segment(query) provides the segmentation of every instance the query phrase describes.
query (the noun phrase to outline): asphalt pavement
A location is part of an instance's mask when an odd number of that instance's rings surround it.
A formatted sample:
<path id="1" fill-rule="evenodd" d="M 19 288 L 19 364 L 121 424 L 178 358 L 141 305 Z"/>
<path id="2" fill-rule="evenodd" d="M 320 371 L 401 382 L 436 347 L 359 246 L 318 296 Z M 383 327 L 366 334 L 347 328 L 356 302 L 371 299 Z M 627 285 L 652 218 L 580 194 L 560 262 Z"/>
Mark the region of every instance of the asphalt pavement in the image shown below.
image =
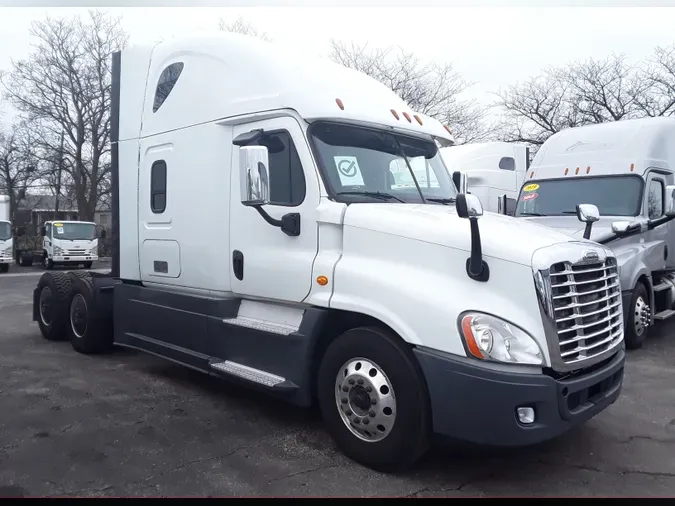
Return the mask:
<path id="1" fill-rule="evenodd" d="M 269 497 L 404 496 L 675 496 L 675 348 L 675 324 L 658 326 L 642 350 L 629 351 L 623 394 L 615 404 L 588 423 L 555 440 L 528 449 L 467 451 L 441 447 L 431 452 L 413 471 L 395 475 L 381 474 L 351 462 L 336 449 L 315 412 L 298 409 L 222 381 L 145 354 L 120 350 L 108 356 L 86 356 L 75 353 L 68 342 L 51 343 L 43 339 L 31 317 L 31 293 L 43 269 L 13 269 L 0 276 L 0 496 L 265 496 Z M 110 267 L 99 263 L 93 267 L 103 272 Z"/>

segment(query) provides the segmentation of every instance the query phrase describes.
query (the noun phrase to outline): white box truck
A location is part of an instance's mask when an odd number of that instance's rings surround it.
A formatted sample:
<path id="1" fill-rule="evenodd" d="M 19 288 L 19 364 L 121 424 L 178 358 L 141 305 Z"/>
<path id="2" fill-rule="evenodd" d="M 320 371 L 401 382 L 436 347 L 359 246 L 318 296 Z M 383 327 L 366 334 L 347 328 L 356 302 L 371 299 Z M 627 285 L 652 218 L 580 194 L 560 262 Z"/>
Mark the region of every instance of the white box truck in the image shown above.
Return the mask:
<path id="1" fill-rule="evenodd" d="M 9 270 L 9 266 L 12 262 L 13 244 L 12 224 L 10 218 L 10 201 L 9 196 L 4 195 L 0 195 L 0 273 L 5 273 Z"/>
<path id="2" fill-rule="evenodd" d="M 550 137 L 542 146 L 533 160 L 528 176 L 521 189 L 515 216 L 561 231 L 575 238 L 588 238 L 611 248 L 618 261 L 626 328 L 626 345 L 630 348 L 640 348 L 654 320 L 664 320 L 675 315 L 675 209 L 675 118 L 644 118 L 566 129 Z M 599 211 L 599 222 L 580 226 L 577 220 L 578 204 L 593 203 Z"/>
<path id="3" fill-rule="evenodd" d="M 16 263 L 20 266 L 32 266 L 36 261 L 42 264 L 48 271 L 57 266 L 76 266 L 81 265 L 86 269 L 91 268 L 94 261 L 98 260 L 98 238 L 105 238 L 105 229 L 98 231 L 95 222 L 73 221 L 46 221 L 40 228 L 41 244 L 39 249 L 16 248 L 15 253 Z"/>
<path id="4" fill-rule="evenodd" d="M 515 446 L 532 444 L 558 436 L 603 411 L 621 395 L 625 355 L 620 313 L 598 312 L 557 298 L 559 276 L 565 272 L 567 289 L 579 290 L 616 271 L 616 259 L 606 247 L 506 216 L 483 215 L 479 198 L 457 193 L 437 148 L 453 139 L 439 122 L 414 112 L 387 87 L 362 74 L 323 60 L 297 57 L 271 43 L 236 34 L 223 33 L 185 38 L 126 49 L 113 55 L 112 146 L 112 273 L 44 272 L 34 291 L 33 317 L 46 339 L 66 338 L 81 353 L 105 352 L 115 345 L 138 349 L 210 374 L 269 392 L 301 407 L 319 405 L 328 430 L 345 454 L 364 465 L 386 471 L 410 466 L 426 451 L 433 433 L 489 445 Z M 409 187 L 396 184 L 392 169 L 423 164 L 435 177 Z M 588 294 L 589 299 L 619 299 L 619 288 Z"/>
<path id="5" fill-rule="evenodd" d="M 518 196 L 529 167 L 529 148 L 526 144 L 503 142 L 484 142 L 445 147 L 441 148 L 441 154 L 446 165 L 453 176 L 454 181 L 458 186 L 460 174 L 464 174 L 468 191 L 480 198 L 486 211 L 512 215 L 515 211 Z"/>

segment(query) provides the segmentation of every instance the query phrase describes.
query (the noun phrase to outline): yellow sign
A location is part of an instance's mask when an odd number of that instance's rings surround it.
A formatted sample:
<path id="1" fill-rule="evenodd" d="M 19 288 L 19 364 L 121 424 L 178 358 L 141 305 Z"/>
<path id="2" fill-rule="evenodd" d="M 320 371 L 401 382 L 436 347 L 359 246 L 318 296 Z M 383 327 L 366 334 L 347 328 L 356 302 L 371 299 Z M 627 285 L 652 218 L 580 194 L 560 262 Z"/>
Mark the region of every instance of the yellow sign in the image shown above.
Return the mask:
<path id="1" fill-rule="evenodd" d="M 54 223 L 54 226 L 57 227 L 61 227 L 63 226 L 62 223 Z"/>
<path id="2" fill-rule="evenodd" d="M 528 184 L 530 185 L 526 185 L 523 189 L 523 191 L 528 192 L 534 191 L 538 189 L 540 185 L 536 184 Z"/>

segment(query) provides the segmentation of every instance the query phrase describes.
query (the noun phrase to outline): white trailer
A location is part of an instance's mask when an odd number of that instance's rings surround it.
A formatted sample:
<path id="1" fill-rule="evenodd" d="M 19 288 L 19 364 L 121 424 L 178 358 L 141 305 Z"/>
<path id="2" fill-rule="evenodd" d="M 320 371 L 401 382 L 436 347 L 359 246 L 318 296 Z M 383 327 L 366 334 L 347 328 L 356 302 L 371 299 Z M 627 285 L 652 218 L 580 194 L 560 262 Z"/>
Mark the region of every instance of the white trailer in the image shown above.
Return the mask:
<path id="1" fill-rule="evenodd" d="M 518 195 L 529 166 L 529 147 L 525 144 L 502 142 L 469 143 L 468 144 L 441 148 L 442 157 L 456 184 L 459 180 L 459 174 L 465 174 L 468 191 L 480 198 L 486 211 L 512 215 L 515 210 Z"/>
<path id="2" fill-rule="evenodd" d="M 0 195 L 0 273 L 4 273 L 9 270 L 9 266 L 12 262 L 13 244 L 13 240 L 12 225 L 10 217 L 10 201 L 9 196 L 4 195 Z"/>
<path id="3" fill-rule="evenodd" d="M 576 238 L 589 238 L 610 247 L 618 259 L 626 329 L 626 343 L 629 348 L 640 348 L 654 322 L 672 317 L 675 313 L 675 160 L 675 119 L 659 117 L 621 121 L 566 129 L 550 137 L 541 147 L 534 159 L 527 178 L 522 187 L 515 216 L 558 230 Z M 578 204 L 593 203 L 599 210 L 599 220 L 590 227 L 580 226 L 577 220 Z"/>
<path id="4" fill-rule="evenodd" d="M 113 260 L 111 274 L 46 272 L 35 287 L 33 316 L 46 339 L 68 338 L 79 353 L 105 352 L 115 345 L 135 348 L 210 374 L 269 392 L 299 407 L 319 405 L 328 430 L 348 457 L 373 468 L 392 471 L 412 464 L 425 452 L 434 433 L 483 444 L 519 447 L 555 437 L 601 412 L 620 396 L 625 358 L 622 328 L 611 334 L 613 320 L 602 327 L 608 332 L 601 340 L 559 333 L 565 307 L 550 291 L 553 270 L 570 270 L 569 286 L 576 286 L 574 269 L 583 269 L 588 277 L 616 270 L 616 259 L 607 248 L 542 227 L 491 213 L 483 216 L 479 198 L 456 192 L 436 144 L 452 144 L 452 137 L 438 121 L 414 112 L 385 86 L 358 72 L 321 60 L 296 57 L 268 42 L 227 32 L 163 42 L 153 47 L 131 47 L 113 56 L 112 134 Z M 413 175 L 413 187 L 396 182 L 394 172 L 404 164 Z M 434 176 L 420 182 L 410 166 L 427 171 Z"/>

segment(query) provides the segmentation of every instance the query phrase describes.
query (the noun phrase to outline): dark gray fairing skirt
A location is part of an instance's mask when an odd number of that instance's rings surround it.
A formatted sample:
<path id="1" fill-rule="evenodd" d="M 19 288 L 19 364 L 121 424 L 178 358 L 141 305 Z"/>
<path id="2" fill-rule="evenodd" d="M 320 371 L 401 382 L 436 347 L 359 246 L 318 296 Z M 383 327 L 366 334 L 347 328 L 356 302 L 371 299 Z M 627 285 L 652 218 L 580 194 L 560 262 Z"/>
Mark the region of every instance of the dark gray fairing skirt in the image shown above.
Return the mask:
<path id="1" fill-rule="evenodd" d="M 163 357 L 206 373 L 233 379 L 238 379 L 214 368 L 212 364 L 228 361 L 262 371 L 286 379 L 272 388 L 263 387 L 266 391 L 284 396 L 294 403 L 305 406 L 311 403 L 312 357 L 325 311 L 319 308 L 307 308 L 298 331 L 287 335 L 272 333 L 225 323 L 223 319 L 236 318 L 241 299 L 220 299 L 173 293 L 162 290 L 124 283 L 116 286 L 114 294 L 115 314 L 115 344 L 135 348 Z M 246 381 L 251 387 L 256 384 Z"/>
<path id="2" fill-rule="evenodd" d="M 419 361 L 428 385 L 433 414 L 433 428 L 436 433 L 469 442 L 494 446 L 525 446 L 553 438 L 588 420 L 614 402 L 619 396 L 622 386 L 625 353 L 623 349 L 603 364 L 593 367 L 589 373 L 564 380 L 558 380 L 543 374 L 515 374 L 491 370 L 427 350 L 416 349 L 415 354 Z M 516 411 L 518 407 L 534 407 L 537 421 L 526 427 L 518 421 Z"/>

